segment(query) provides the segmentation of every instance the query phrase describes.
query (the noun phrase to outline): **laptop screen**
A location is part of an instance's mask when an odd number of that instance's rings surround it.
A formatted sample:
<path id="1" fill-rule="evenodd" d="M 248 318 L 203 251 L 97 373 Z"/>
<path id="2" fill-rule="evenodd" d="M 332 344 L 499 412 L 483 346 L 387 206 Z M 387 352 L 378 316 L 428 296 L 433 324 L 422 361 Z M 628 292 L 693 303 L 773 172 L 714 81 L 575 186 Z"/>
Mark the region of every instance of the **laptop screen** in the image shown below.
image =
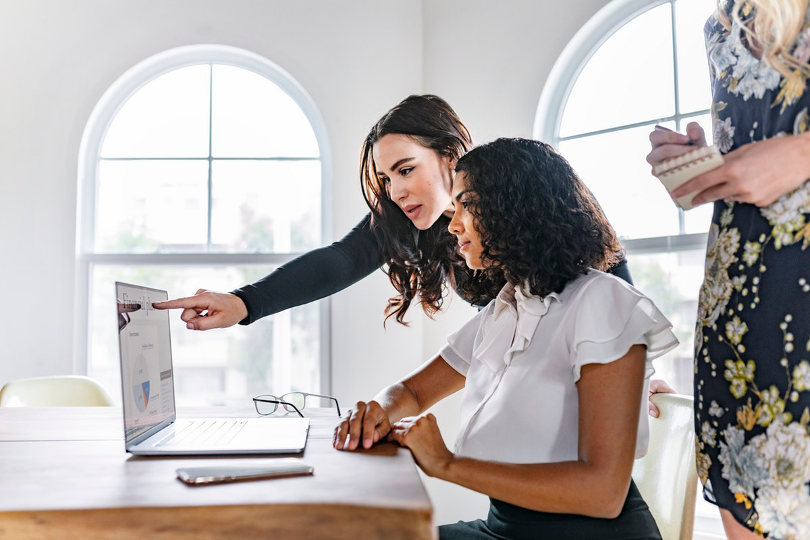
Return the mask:
<path id="1" fill-rule="evenodd" d="M 131 441 L 158 424 L 175 416 L 175 405 L 169 322 L 169 312 L 154 309 L 151 303 L 168 300 L 167 291 L 116 282 L 117 315 L 119 334 L 119 347 L 121 370 L 122 396 L 126 442 Z"/>

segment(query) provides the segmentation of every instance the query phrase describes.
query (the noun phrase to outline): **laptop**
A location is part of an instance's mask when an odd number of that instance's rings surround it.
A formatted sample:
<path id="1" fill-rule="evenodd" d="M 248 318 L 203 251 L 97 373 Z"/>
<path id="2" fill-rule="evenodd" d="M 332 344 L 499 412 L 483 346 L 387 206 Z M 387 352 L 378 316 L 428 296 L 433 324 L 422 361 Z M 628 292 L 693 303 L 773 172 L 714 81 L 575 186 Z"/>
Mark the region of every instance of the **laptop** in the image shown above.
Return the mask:
<path id="1" fill-rule="evenodd" d="M 305 449 L 310 419 L 298 417 L 219 418 L 177 418 L 175 404 L 175 390 L 171 348 L 169 311 L 153 309 L 152 303 L 169 299 L 166 291 L 116 281 L 116 294 L 124 426 L 126 451 L 136 455 L 158 456 L 169 455 L 212 455 L 301 453 Z"/>

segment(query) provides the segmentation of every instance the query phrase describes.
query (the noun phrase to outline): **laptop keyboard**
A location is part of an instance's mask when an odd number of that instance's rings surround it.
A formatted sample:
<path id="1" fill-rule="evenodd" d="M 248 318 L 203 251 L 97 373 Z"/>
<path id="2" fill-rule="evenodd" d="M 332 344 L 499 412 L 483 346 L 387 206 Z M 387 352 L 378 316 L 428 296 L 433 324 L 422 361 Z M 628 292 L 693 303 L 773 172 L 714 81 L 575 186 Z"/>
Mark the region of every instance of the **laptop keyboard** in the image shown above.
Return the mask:
<path id="1" fill-rule="evenodd" d="M 226 420 L 212 419 L 202 419 L 200 420 L 187 420 L 179 421 L 174 424 L 174 431 L 155 443 L 153 447 L 157 448 L 170 446 L 208 448 L 225 446 L 232 441 L 247 423 L 247 419 L 230 419 Z"/>

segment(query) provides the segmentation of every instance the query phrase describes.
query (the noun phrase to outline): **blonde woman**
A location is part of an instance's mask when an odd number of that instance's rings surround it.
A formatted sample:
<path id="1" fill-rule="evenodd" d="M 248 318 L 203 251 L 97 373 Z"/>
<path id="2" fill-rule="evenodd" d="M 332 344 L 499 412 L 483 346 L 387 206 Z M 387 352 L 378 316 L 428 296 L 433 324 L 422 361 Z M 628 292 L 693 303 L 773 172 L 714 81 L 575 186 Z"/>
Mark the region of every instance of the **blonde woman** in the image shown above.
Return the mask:
<path id="1" fill-rule="evenodd" d="M 713 95 L 714 142 L 725 155 L 725 165 L 690 180 L 672 194 L 674 198 L 696 191 L 695 204 L 714 201 L 714 213 L 708 243 L 705 280 L 701 289 L 695 343 L 695 417 L 698 472 L 704 485 L 704 497 L 719 506 L 728 538 L 810 538 L 810 325 L 810 164 L 810 89 L 810 26 L 808 0 L 723 0 L 705 26 Z M 653 165 L 690 149 L 689 144 L 706 145 L 703 130 L 692 122 L 685 135 L 657 130 L 650 135 L 653 149 L 646 159 Z"/>

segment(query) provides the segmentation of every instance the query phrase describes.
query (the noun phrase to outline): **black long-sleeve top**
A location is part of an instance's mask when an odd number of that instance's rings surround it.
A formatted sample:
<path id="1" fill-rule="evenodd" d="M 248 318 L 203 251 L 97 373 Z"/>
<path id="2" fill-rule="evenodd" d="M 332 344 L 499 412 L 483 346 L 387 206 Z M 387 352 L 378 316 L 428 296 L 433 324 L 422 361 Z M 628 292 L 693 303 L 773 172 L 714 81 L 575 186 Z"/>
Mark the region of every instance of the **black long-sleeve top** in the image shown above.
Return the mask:
<path id="1" fill-rule="evenodd" d="M 249 324 L 265 316 L 326 297 L 350 286 L 382 266 L 383 258 L 380 247 L 370 228 L 371 215 L 367 214 L 344 238 L 329 245 L 306 253 L 281 266 L 259 281 L 231 291 L 244 301 L 249 315 L 239 323 Z M 623 260 L 608 271 L 632 284 L 627 262 Z"/>

